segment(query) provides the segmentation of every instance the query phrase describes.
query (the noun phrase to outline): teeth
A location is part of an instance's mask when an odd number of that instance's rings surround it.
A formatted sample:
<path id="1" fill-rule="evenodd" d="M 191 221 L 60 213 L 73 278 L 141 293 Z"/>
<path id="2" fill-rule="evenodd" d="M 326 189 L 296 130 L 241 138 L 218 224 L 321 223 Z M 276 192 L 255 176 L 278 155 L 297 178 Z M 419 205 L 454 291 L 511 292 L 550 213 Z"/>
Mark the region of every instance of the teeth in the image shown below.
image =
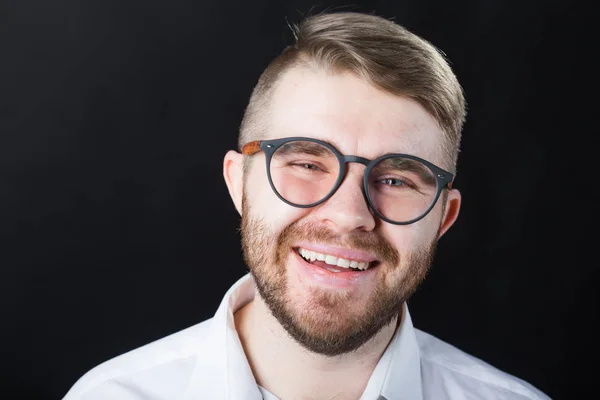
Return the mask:
<path id="1" fill-rule="evenodd" d="M 345 268 L 349 268 L 351 263 L 351 261 L 340 258 L 337 261 L 337 266 L 343 267 Z"/>
<path id="2" fill-rule="evenodd" d="M 336 257 L 331 255 L 319 253 L 301 248 L 299 248 L 298 253 L 305 259 L 311 262 L 317 260 L 323 261 L 329 265 L 341 267 L 346 268 L 354 268 L 362 270 L 366 270 L 369 266 L 369 262 L 361 262 L 353 260 L 348 260 L 341 258 Z"/>
<path id="3" fill-rule="evenodd" d="M 338 261 L 337 257 L 332 256 L 330 255 L 326 255 L 325 258 L 325 263 L 336 266 Z"/>

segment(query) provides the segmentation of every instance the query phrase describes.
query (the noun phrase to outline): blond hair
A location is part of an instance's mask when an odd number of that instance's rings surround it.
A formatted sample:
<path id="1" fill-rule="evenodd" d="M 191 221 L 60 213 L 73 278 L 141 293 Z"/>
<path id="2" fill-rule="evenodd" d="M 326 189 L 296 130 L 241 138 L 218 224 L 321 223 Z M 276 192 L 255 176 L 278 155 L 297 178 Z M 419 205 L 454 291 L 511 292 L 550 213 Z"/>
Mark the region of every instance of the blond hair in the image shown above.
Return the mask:
<path id="1" fill-rule="evenodd" d="M 292 27 L 296 40 L 294 45 L 288 47 L 270 63 L 260 77 L 252 93 L 240 127 L 239 144 L 240 148 L 247 142 L 260 139 L 265 129 L 259 116 L 267 110 L 276 84 L 283 73 L 296 66 L 311 64 L 333 73 L 352 72 L 382 91 L 415 100 L 425 108 L 437 122 L 445 134 L 442 143 L 443 158 L 451 172 L 455 172 L 462 130 L 466 114 L 466 106 L 462 88 L 443 54 L 430 43 L 397 24 L 379 16 L 351 12 L 315 14 Z"/>

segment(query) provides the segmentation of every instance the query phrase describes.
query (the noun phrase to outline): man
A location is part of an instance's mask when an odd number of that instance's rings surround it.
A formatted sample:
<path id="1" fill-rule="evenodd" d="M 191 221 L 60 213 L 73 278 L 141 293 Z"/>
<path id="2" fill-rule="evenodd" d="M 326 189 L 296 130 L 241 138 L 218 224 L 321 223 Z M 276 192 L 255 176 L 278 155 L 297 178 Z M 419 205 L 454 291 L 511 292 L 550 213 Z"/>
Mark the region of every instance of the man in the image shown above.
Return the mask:
<path id="1" fill-rule="evenodd" d="M 269 65 L 255 87 L 242 122 L 239 140 L 240 152 L 230 151 L 224 158 L 224 177 L 233 201 L 242 218 L 242 245 L 250 272 L 227 292 L 214 318 L 102 364 L 81 378 L 67 394 L 65 399 L 374 399 L 544 399 L 549 398 L 528 383 L 509 375 L 413 327 L 406 303 L 427 273 L 437 241 L 452 225 L 460 212 L 461 194 L 452 186 L 465 110 L 462 88 L 445 60 L 432 45 L 392 22 L 379 17 L 355 13 L 333 13 L 308 17 L 295 29 L 296 41 Z"/>

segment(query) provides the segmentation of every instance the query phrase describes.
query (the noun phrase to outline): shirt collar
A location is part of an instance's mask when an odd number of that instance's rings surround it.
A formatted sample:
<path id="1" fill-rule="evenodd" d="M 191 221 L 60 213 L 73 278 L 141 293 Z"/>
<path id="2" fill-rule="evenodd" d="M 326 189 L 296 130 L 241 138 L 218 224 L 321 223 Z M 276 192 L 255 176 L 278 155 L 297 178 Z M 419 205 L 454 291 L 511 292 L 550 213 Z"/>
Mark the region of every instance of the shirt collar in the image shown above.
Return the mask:
<path id="1" fill-rule="evenodd" d="M 420 353 L 415 331 L 406 303 L 403 306 L 402 319 L 400 325 L 382 358 L 389 357 L 389 364 L 382 388 L 381 393 L 387 400 L 423 400 L 422 390 Z"/>
<path id="2" fill-rule="evenodd" d="M 252 373 L 235 328 L 234 313 L 254 298 L 254 285 L 250 273 L 241 278 L 228 290 L 212 320 L 207 335 L 199 346 L 196 364 L 184 399 L 239 399 L 258 400 L 263 398 Z M 389 400 L 422 400 L 419 348 L 408 309 L 404 304 L 400 326 L 376 367 L 365 390 L 365 395 L 361 399 L 376 399 L 378 394 Z"/>

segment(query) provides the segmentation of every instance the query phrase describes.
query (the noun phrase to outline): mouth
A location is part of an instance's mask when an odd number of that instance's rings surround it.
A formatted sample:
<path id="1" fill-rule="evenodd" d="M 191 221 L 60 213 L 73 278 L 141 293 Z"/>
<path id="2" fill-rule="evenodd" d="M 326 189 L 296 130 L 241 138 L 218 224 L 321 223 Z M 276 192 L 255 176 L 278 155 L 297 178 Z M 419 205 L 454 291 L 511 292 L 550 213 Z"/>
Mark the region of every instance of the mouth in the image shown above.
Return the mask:
<path id="1" fill-rule="evenodd" d="M 363 272 L 376 267 L 380 262 L 377 260 L 370 261 L 362 260 L 349 259 L 330 254 L 318 252 L 300 247 L 296 247 L 294 250 L 304 261 L 315 266 L 320 267 L 334 273 Z"/>

